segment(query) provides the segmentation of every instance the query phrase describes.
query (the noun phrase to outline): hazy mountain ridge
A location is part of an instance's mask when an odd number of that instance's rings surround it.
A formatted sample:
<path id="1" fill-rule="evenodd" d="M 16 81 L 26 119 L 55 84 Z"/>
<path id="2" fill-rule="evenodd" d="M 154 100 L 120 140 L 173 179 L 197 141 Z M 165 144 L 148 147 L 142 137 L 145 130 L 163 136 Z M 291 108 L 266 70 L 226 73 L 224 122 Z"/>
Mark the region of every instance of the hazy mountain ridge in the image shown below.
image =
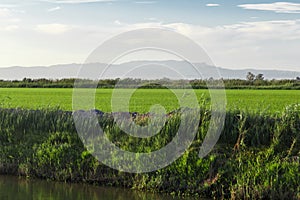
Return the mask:
<path id="1" fill-rule="evenodd" d="M 167 73 L 165 66 L 170 66 L 180 72 L 184 77 L 189 79 L 200 78 L 199 75 L 195 75 L 196 70 L 193 69 L 189 63 L 182 61 L 131 61 L 133 62 L 111 65 L 105 73 L 104 78 L 116 78 L 121 77 L 136 66 L 146 66 L 148 71 L 144 73 L 140 73 L 132 74 L 132 78 L 136 77 L 148 79 L 157 78 L 157 71 L 151 75 L 151 69 L 158 69 L 161 65 L 160 71 L 162 76 Z M 53 79 L 72 78 L 77 78 L 82 65 L 74 63 L 72 64 L 55 65 L 47 67 L 40 66 L 34 67 L 22 67 L 18 66 L 5 68 L 0 68 L 0 79 L 5 80 L 20 80 L 25 77 L 34 79 L 41 78 Z M 243 69 L 236 70 L 218 67 L 220 75 L 225 79 L 244 79 L 249 71 L 255 74 L 263 73 L 266 79 L 294 79 L 300 75 L 300 72 L 296 71 L 272 70 Z M 107 66 L 106 64 L 96 63 L 86 64 L 86 69 L 81 77 L 82 78 L 98 78 L 95 72 L 102 72 Z M 212 68 L 211 66 L 203 63 L 195 63 L 193 64 L 202 75 L 201 79 L 206 79 L 212 77 L 219 77 Z M 151 63 L 156 63 L 155 66 Z"/>

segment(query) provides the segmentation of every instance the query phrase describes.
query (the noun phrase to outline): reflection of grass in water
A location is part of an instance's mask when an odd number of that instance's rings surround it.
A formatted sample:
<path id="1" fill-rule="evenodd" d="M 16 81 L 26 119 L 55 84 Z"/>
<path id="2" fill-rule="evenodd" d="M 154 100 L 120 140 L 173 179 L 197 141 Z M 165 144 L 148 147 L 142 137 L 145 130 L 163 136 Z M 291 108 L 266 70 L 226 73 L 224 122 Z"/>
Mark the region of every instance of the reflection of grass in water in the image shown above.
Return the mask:
<path id="1" fill-rule="evenodd" d="M 45 199 L 62 200 L 70 199 L 75 200 L 84 200 L 82 199 L 95 200 L 101 199 L 110 200 L 144 200 L 148 199 L 167 200 L 172 198 L 167 196 L 159 195 L 148 193 L 130 190 L 122 188 L 114 187 L 100 187 L 84 184 L 72 184 L 56 182 L 50 181 L 20 178 L 11 176 L 0 176 L 0 199 L 33 200 L 31 199 L 41 200 Z"/>

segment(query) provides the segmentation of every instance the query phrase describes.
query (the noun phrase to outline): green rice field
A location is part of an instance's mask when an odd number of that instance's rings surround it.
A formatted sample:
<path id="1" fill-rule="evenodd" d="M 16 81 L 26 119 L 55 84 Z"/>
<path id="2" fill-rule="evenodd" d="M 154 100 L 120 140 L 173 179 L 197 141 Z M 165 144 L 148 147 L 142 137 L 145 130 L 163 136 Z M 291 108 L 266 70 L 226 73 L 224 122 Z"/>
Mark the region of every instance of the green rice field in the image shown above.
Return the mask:
<path id="1" fill-rule="evenodd" d="M 170 165 L 154 172 L 138 174 L 119 172 L 105 165 L 90 154 L 100 146 L 93 143 L 84 145 L 76 129 L 72 112 L 72 89 L 5 89 L 0 89 L 0 174 L 16 175 L 32 178 L 40 178 L 55 181 L 89 183 L 96 185 L 122 187 L 153 192 L 159 192 L 181 197 L 190 196 L 198 199 L 202 197 L 212 199 L 300 199 L 300 100 L 300 90 L 227 90 L 227 110 L 223 128 L 218 142 L 209 154 L 203 158 L 199 158 L 199 151 L 210 127 L 212 112 L 204 109 L 200 110 L 199 127 L 192 144 L 186 150 L 183 155 Z M 140 153 L 156 151 L 170 143 L 178 132 L 182 124 L 189 124 L 198 118 L 191 114 L 181 121 L 181 113 L 175 112 L 168 116 L 163 128 L 156 135 L 146 138 L 135 137 L 122 130 L 114 119 L 111 113 L 96 112 L 98 117 L 98 122 L 111 142 L 125 151 Z M 176 96 L 168 89 L 140 89 L 133 93 L 129 103 L 131 112 L 147 113 L 153 105 L 160 104 L 169 112 L 179 107 Z M 85 141 L 100 141 L 97 137 L 98 131 L 92 118 L 86 117 L 88 112 L 79 112 L 83 118 L 78 127 L 83 128 Z M 111 101 L 114 90 L 110 89 L 97 89 L 95 103 L 97 109 L 107 112 L 111 112 Z M 195 90 L 201 107 L 210 105 L 210 96 L 208 90 Z M 142 126 L 148 123 L 149 115 L 138 114 L 129 119 Z M 113 156 L 114 162 L 119 161 L 130 164 L 124 168 L 139 165 L 134 159 L 129 162 L 122 161 L 123 157 Z M 119 102 L 124 103 L 124 94 L 128 94 L 129 89 L 121 89 L 116 97 Z M 80 99 L 85 99 L 89 91 L 81 90 Z M 182 90 L 176 90 L 177 96 L 190 95 Z M 185 133 L 189 134 L 191 126 L 186 126 Z M 93 151 L 89 151 L 87 147 L 91 147 Z M 130 128 L 130 133 L 136 130 Z"/>
<path id="2" fill-rule="evenodd" d="M 49 89 L 39 88 L 35 89 L 31 88 L 0 88 L 0 107 L 7 108 L 15 108 L 38 109 L 58 107 L 63 110 L 72 110 L 72 95 L 73 89 Z M 227 102 L 227 110 L 231 110 L 235 109 L 239 110 L 269 112 L 273 113 L 280 112 L 288 105 L 300 103 L 300 90 L 226 90 Z M 179 107 L 179 105 L 176 97 L 170 90 L 164 89 L 138 89 L 133 95 L 130 100 L 130 111 L 132 111 L 144 113 L 149 112 L 151 106 L 155 104 L 160 104 L 165 107 L 167 112 L 174 110 Z M 105 112 L 111 111 L 111 100 L 113 89 L 97 89 L 96 98 L 96 108 Z M 199 103 L 209 105 L 210 97 L 208 90 L 195 90 L 199 101 Z"/>

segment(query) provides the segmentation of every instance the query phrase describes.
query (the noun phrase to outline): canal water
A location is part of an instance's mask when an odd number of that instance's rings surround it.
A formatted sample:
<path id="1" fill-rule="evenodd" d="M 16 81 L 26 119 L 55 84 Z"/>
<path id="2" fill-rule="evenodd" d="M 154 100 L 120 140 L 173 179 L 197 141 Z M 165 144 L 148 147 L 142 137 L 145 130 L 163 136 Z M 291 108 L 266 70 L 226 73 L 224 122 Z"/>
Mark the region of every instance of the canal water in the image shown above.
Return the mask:
<path id="1" fill-rule="evenodd" d="M 104 200 L 174 200 L 174 199 L 178 200 L 180 198 L 174 198 L 170 196 L 135 191 L 128 189 L 109 187 L 103 187 L 95 186 L 84 184 L 72 184 L 56 182 L 45 181 L 45 180 L 28 179 L 11 176 L 0 176 L 0 200 L 99 200 L 97 199 Z"/>

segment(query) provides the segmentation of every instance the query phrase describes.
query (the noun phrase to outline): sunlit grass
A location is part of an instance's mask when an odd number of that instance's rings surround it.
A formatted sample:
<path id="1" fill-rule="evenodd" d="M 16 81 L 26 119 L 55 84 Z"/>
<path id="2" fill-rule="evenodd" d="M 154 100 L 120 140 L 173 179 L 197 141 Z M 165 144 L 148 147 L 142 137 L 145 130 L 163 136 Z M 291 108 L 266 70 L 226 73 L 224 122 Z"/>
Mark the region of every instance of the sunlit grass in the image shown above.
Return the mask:
<path id="1" fill-rule="evenodd" d="M 0 107 L 9 108 L 14 108 L 18 107 L 30 109 L 38 109 L 52 107 L 58 107 L 64 110 L 72 110 L 72 95 L 73 89 L 44 89 L 40 88 L 36 89 L 16 88 L 0 88 Z M 300 90 L 226 90 L 227 100 L 227 110 L 235 109 L 252 111 L 253 110 L 259 110 L 273 113 L 282 111 L 286 106 L 291 104 L 300 103 Z M 172 91 L 165 89 L 139 89 L 134 92 L 130 100 L 130 111 L 140 112 L 144 113 L 149 112 L 152 105 L 159 104 L 165 108 L 167 112 L 177 109 L 180 105 L 175 95 Z M 112 97 L 113 89 L 97 89 L 95 107 L 100 110 L 107 112 L 112 111 L 111 107 L 112 103 L 111 101 Z M 210 100 L 209 90 L 194 90 L 198 98 L 199 104 L 209 104 Z M 119 101 L 123 101 L 124 97 L 118 95 Z M 87 98 L 83 96 L 82 99 Z"/>

